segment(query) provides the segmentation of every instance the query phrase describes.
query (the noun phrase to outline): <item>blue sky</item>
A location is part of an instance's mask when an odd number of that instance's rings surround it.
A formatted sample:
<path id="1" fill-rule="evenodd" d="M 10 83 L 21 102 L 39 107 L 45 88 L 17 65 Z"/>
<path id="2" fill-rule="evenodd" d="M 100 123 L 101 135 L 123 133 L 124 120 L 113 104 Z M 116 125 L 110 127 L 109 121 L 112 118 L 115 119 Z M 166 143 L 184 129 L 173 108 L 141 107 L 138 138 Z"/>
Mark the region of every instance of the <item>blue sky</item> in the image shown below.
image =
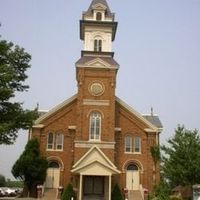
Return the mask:
<path id="1" fill-rule="evenodd" d="M 115 53 L 115 58 L 120 65 L 120 69 L 118 72 L 116 94 L 132 107 L 141 113 L 149 113 L 152 106 L 155 113 L 159 114 L 164 126 L 164 130 L 161 136 L 161 142 L 164 143 L 167 138 L 171 137 L 177 124 L 185 124 L 186 128 L 191 129 L 199 129 L 200 125 L 200 14 L 200 0 L 125 0 L 121 1 L 111 0 L 107 0 L 112 11 L 116 13 L 116 19 L 119 23 L 116 38 L 112 48 Z M 87 10 L 91 0 L 29 0 L 20 0 L 16 1 L 12 0 L 0 0 L 0 21 L 2 25 L 0 28 L 1 39 L 5 39 L 13 42 L 23 47 L 32 55 L 31 68 L 28 72 L 29 77 L 27 83 L 31 87 L 27 93 L 17 94 L 16 99 L 23 102 L 25 108 L 33 109 L 38 102 L 41 109 L 49 109 L 68 98 L 77 92 L 74 63 L 79 59 L 83 45 L 79 38 L 79 20 L 83 11 Z M 22 151 L 27 139 L 27 134 L 21 131 L 20 136 L 16 144 L 12 146 L 0 146 L 0 172 L 8 177 L 11 177 L 10 171 L 11 167 Z"/>

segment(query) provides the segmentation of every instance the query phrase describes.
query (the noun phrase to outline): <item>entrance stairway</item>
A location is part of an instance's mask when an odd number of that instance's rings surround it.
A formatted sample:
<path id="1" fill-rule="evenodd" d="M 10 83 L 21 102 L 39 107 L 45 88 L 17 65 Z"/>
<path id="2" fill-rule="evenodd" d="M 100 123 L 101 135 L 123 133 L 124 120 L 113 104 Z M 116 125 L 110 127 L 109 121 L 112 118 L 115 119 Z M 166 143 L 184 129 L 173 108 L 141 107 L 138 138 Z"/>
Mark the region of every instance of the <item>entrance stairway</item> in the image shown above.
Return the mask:
<path id="1" fill-rule="evenodd" d="M 128 194 L 128 200 L 143 200 L 142 196 L 140 191 L 138 190 L 134 191 L 136 190 L 130 190 Z"/>
<path id="2" fill-rule="evenodd" d="M 57 190 L 55 189 L 45 189 L 43 198 L 41 199 L 44 200 L 56 200 L 57 198 Z"/>

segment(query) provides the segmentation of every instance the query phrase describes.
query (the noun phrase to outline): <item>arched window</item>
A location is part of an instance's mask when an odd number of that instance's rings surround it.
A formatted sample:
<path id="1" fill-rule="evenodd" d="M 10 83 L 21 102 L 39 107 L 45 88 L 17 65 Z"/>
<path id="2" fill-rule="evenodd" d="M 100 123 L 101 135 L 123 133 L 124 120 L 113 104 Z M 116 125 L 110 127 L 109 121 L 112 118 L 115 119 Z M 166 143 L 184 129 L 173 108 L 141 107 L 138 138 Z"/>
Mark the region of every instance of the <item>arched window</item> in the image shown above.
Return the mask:
<path id="1" fill-rule="evenodd" d="M 103 51 L 102 50 L 102 40 L 99 40 L 95 39 L 94 42 L 94 51 L 99 52 Z"/>
<path id="2" fill-rule="evenodd" d="M 90 140 L 100 140 L 101 124 L 101 114 L 97 112 L 93 112 L 90 116 Z"/>
<path id="3" fill-rule="evenodd" d="M 98 12 L 96 14 L 96 19 L 97 21 L 101 21 L 102 19 L 102 13 Z"/>
<path id="4" fill-rule="evenodd" d="M 47 149 L 53 149 L 54 147 L 54 138 L 53 133 L 50 132 L 48 135 L 47 142 Z"/>
<path id="5" fill-rule="evenodd" d="M 125 139 L 125 152 L 132 152 L 132 137 L 130 136 L 126 136 Z"/>
<path id="6" fill-rule="evenodd" d="M 138 166 L 133 163 L 129 164 L 127 167 L 127 171 L 138 171 Z"/>
<path id="7" fill-rule="evenodd" d="M 48 164 L 48 168 L 60 168 L 59 164 L 55 161 L 50 161 Z"/>

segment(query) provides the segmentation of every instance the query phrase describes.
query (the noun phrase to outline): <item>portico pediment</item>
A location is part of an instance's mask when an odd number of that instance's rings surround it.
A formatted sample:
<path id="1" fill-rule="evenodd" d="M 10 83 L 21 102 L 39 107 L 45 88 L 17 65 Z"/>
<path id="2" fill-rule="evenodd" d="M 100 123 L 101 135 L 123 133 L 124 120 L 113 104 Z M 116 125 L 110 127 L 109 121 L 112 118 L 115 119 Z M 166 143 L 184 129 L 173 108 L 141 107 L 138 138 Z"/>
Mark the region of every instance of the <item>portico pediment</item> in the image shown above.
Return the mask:
<path id="1" fill-rule="evenodd" d="M 71 172 L 87 175 L 100 175 L 104 176 L 109 175 L 120 173 L 120 172 L 116 167 L 102 151 L 97 146 L 93 146 L 82 158 L 73 165 Z"/>

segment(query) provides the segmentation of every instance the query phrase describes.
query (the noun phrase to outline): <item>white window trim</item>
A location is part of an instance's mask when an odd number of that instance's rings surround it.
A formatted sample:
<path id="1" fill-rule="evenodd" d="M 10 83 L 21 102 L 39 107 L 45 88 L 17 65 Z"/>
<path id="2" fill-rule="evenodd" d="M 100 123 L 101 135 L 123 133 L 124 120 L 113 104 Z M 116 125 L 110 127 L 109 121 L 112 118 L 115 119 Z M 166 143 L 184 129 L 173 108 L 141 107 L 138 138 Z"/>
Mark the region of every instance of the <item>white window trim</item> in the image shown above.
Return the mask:
<path id="1" fill-rule="evenodd" d="M 51 152 L 55 151 L 60 152 L 58 151 L 62 152 L 64 148 L 64 137 L 63 133 L 55 133 L 49 132 L 47 135 L 47 142 L 46 151 L 51 151 Z M 62 147 L 61 149 L 57 149 L 57 145 L 58 145 L 56 140 L 56 136 L 57 134 L 61 134 L 62 136 L 62 144 L 58 144 L 63 146 Z M 52 133 L 53 135 L 53 139 L 52 148 L 48 148 L 49 142 L 48 144 L 49 133 Z"/>
<path id="2" fill-rule="evenodd" d="M 54 138 L 54 134 L 51 132 L 50 131 L 47 135 L 47 144 L 46 149 L 49 151 L 54 151 L 54 142 L 55 144 Z M 49 134 L 52 134 L 53 136 L 53 142 L 50 144 L 49 141 Z M 49 145 L 53 145 L 52 146 L 52 148 L 49 148 Z"/>
<path id="3" fill-rule="evenodd" d="M 55 136 L 55 150 L 58 151 L 63 151 L 63 144 L 64 140 L 63 138 L 64 138 L 62 133 L 56 133 Z M 57 135 L 61 135 L 62 139 L 62 143 L 61 144 L 57 144 L 57 137 L 56 139 Z M 61 149 L 56 148 L 58 147 L 56 146 L 61 145 L 62 147 Z"/>
<path id="4" fill-rule="evenodd" d="M 134 139 L 134 143 L 133 150 L 134 154 L 141 154 L 141 137 L 135 136 Z M 135 143 L 136 145 L 136 141 L 137 137 L 139 140 L 139 151 L 135 151 L 136 147 Z"/>
<path id="5" fill-rule="evenodd" d="M 100 113 L 98 112 L 93 112 L 90 114 L 89 121 L 89 141 L 101 141 L 101 128 L 102 118 Z M 99 137 L 100 138 L 96 139 L 96 133 L 94 134 L 94 138 L 91 138 L 91 133 L 92 119 L 92 115 L 94 114 L 98 114 L 99 116 L 100 121 L 99 128 Z"/>
<path id="6" fill-rule="evenodd" d="M 124 145 L 125 143 L 124 147 L 125 149 L 124 148 L 125 153 L 130 154 L 132 154 L 133 148 L 133 144 L 132 137 L 128 135 L 126 137 L 125 135 L 124 141 Z M 126 142 L 127 137 L 128 138 L 130 139 L 130 151 L 126 151 L 127 147 Z"/>
<path id="7" fill-rule="evenodd" d="M 130 135 L 126 135 L 124 138 L 124 153 L 127 154 L 139 154 L 137 155 L 142 154 L 142 150 L 140 149 L 142 148 L 141 141 L 142 143 L 141 137 L 137 136 L 131 137 Z M 131 142 L 130 141 L 131 145 L 130 143 L 131 148 L 130 146 L 130 151 L 126 151 L 127 147 L 126 149 L 126 138 L 130 138 Z M 135 142 L 136 138 L 139 138 L 140 142 L 139 143 L 139 151 L 135 151 Z"/>

